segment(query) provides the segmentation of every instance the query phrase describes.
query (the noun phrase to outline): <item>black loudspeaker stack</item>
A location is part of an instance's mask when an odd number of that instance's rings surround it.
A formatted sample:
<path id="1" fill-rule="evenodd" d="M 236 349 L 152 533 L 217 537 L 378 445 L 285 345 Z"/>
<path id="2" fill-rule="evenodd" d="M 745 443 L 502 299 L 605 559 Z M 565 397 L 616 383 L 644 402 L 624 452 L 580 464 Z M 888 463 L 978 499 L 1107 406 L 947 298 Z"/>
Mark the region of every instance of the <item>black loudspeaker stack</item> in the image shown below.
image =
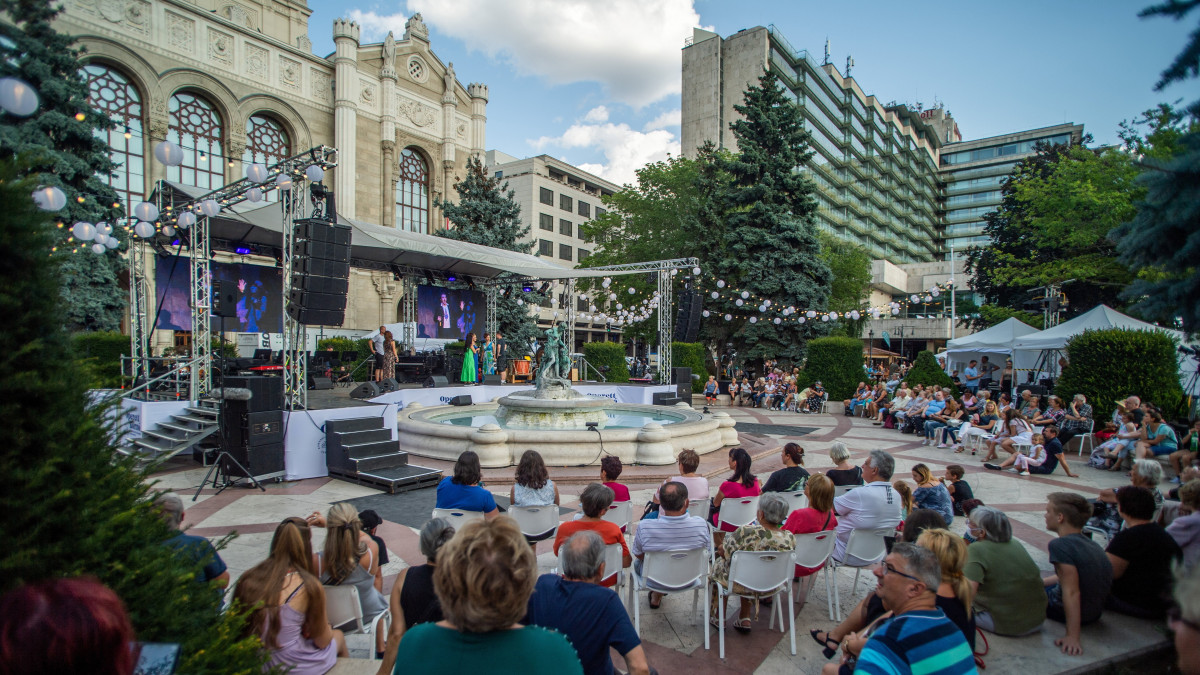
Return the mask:
<path id="1" fill-rule="evenodd" d="M 347 298 L 350 261 L 351 230 L 350 226 L 317 219 L 298 220 L 294 229 L 296 255 L 292 286 L 286 309 L 291 318 L 306 325 L 343 326 Z"/>
<path id="2" fill-rule="evenodd" d="M 501 386 L 500 374 L 485 374 L 483 384 L 489 386 Z"/>
<path id="3" fill-rule="evenodd" d="M 681 342 L 696 342 L 698 335 L 702 311 L 702 296 L 694 290 L 684 290 L 679 292 L 674 337 L 674 341 Z"/>
<path id="4" fill-rule="evenodd" d="M 383 393 L 381 388 L 378 383 L 368 381 L 361 384 L 350 392 L 350 397 L 358 399 L 368 399 L 376 397 Z"/>
<path id="5" fill-rule="evenodd" d="M 459 395 L 452 397 L 449 401 L 449 405 L 454 406 L 468 406 L 474 404 L 471 395 Z"/>
<path id="6" fill-rule="evenodd" d="M 217 317 L 237 317 L 237 291 L 236 284 L 231 281 L 212 281 L 212 292 L 211 315 Z"/>
<path id="7" fill-rule="evenodd" d="M 246 388 L 253 393 L 249 400 L 223 400 L 221 410 L 221 434 L 222 448 L 245 469 L 244 474 L 237 466 L 230 463 L 227 469 L 232 476 L 259 477 L 283 473 L 285 468 L 283 443 L 284 425 L 282 406 L 282 377 L 252 377 L 226 377 L 223 384 L 227 388 Z"/>
<path id="8" fill-rule="evenodd" d="M 443 375 L 435 375 L 428 377 L 424 382 L 422 387 L 426 388 L 444 387 L 449 386 L 448 378 Z"/>
<path id="9" fill-rule="evenodd" d="M 681 400 L 686 402 L 691 400 L 692 390 L 692 386 L 691 369 L 684 367 L 674 367 L 672 370 L 672 382 L 676 387 L 676 397 Z"/>

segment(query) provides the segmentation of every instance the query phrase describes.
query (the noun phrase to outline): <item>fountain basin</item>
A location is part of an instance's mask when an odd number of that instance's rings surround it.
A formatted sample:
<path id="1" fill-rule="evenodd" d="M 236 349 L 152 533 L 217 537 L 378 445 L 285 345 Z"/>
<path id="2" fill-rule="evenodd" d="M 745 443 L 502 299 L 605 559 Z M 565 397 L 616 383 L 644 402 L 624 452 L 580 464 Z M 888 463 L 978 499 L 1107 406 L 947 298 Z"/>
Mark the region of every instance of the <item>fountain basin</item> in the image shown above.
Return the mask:
<path id="1" fill-rule="evenodd" d="M 587 424 L 593 422 L 602 429 L 608 425 L 608 417 L 605 412 L 612 404 L 611 400 L 604 398 L 594 398 L 568 389 L 536 390 L 523 391 L 499 398 L 495 417 L 502 428 L 569 429 L 582 430 L 587 428 Z"/>
<path id="2" fill-rule="evenodd" d="M 418 456 L 454 461 L 466 450 L 476 451 L 483 467 L 493 468 L 516 465 L 524 450 L 536 449 L 548 465 L 597 465 L 605 453 L 617 456 L 624 462 L 651 465 L 672 465 L 679 451 L 688 447 L 702 454 L 737 444 L 734 420 L 722 411 L 706 417 L 685 405 L 675 407 L 629 404 L 614 404 L 610 401 L 599 401 L 608 407 L 609 423 L 604 429 L 505 428 L 506 420 L 498 415 L 499 405 L 495 403 L 473 405 L 468 408 L 447 406 L 424 407 L 414 403 L 399 411 L 397 422 L 400 446 L 403 450 Z"/>

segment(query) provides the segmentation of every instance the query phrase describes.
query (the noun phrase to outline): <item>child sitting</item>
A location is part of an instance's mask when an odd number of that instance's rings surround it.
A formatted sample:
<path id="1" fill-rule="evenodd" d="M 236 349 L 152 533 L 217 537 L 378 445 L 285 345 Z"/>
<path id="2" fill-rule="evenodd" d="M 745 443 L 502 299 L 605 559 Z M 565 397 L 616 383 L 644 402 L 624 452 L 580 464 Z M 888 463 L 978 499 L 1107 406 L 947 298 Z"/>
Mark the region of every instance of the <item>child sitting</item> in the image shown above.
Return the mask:
<path id="1" fill-rule="evenodd" d="M 1023 476 L 1030 476 L 1029 467 L 1034 466 L 1040 466 L 1044 463 L 1048 456 L 1044 447 L 1044 438 L 1042 434 L 1038 433 L 1032 435 L 1031 440 L 1032 446 L 1027 454 L 1023 452 L 1015 457 L 1014 466 L 1010 471 L 1017 472 Z"/>
<path id="2" fill-rule="evenodd" d="M 953 503 L 953 511 L 955 515 L 966 516 L 963 507 L 963 503 L 974 498 L 971 486 L 964 480 L 965 470 L 961 465 L 948 465 L 942 482 L 950 493 Z"/>

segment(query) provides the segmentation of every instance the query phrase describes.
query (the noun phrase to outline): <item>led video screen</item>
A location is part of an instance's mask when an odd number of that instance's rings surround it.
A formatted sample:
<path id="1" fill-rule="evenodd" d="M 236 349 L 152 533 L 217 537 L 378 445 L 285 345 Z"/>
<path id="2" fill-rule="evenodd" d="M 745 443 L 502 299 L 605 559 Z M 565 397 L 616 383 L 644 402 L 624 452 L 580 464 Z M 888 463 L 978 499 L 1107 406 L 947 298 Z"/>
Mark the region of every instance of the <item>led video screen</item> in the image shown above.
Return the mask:
<path id="1" fill-rule="evenodd" d="M 234 263 L 222 263 L 212 262 L 210 266 L 213 281 L 231 281 L 237 288 L 237 316 L 224 318 L 224 330 L 228 332 L 282 333 L 283 310 L 282 295 L 282 270 L 276 267 Z M 190 267 L 186 256 L 173 259 L 158 258 L 156 266 L 154 290 L 157 314 L 156 329 L 192 330 L 189 285 Z M 222 330 L 222 318 L 213 316 L 212 330 Z"/>
<path id="2" fill-rule="evenodd" d="M 418 287 L 417 324 L 418 338 L 464 339 L 468 333 L 474 332 L 481 341 L 486 318 L 486 307 L 483 292 L 465 289 L 452 289 L 423 285 Z"/>

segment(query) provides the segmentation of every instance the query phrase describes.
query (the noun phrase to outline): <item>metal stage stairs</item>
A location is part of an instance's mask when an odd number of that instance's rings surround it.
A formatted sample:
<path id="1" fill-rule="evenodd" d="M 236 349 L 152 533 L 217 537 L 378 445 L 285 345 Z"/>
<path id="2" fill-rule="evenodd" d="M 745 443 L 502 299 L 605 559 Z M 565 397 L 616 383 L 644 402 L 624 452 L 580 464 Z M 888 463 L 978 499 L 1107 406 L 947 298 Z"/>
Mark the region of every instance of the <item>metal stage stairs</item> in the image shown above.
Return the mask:
<path id="1" fill-rule="evenodd" d="M 210 400 L 202 400 L 195 405 L 187 407 L 183 413 L 172 415 L 170 421 L 159 423 L 155 428 L 144 431 L 141 437 L 133 439 L 126 449 L 127 453 L 138 457 L 144 461 L 156 461 L 165 460 L 196 447 L 218 431 L 218 421 L 220 410 L 218 402 Z"/>
<path id="2" fill-rule="evenodd" d="M 382 417 L 373 417 L 331 420 L 325 423 L 327 465 L 330 476 L 382 489 L 391 493 L 436 486 L 442 477 L 442 471 L 408 464 L 408 453 L 399 450 L 399 440 L 391 440 L 391 431 L 383 427 Z"/>

